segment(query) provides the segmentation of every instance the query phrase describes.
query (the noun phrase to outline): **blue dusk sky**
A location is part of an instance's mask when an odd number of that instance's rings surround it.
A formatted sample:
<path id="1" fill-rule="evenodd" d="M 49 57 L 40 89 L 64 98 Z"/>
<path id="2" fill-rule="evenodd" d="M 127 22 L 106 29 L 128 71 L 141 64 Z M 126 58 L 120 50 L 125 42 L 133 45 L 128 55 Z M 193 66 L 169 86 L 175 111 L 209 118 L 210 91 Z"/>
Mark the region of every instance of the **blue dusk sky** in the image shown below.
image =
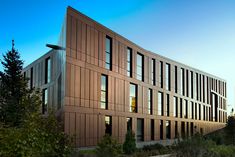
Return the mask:
<path id="1" fill-rule="evenodd" d="M 0 5 L 0 60 L 5 52 L 11 48 L 11 40 L 15 39 L 15 46 L 20 52 L 26 66 L 49 50 L 45 45 L 47 43 L 56 44 L 58 39 L 62 24 L 64 19 L 67 6 L 69 5 L 133 42 L 146 49 L 201 70 L 212 74 L 227 80 L 228 94 L 228 111 L 230 112 L 231 108 L 235 106 L 235 47 L 235 0 L 137 0 L 43 0 L 1 0 Z M 3 66 L 0 66 L 1 71 Z"/>

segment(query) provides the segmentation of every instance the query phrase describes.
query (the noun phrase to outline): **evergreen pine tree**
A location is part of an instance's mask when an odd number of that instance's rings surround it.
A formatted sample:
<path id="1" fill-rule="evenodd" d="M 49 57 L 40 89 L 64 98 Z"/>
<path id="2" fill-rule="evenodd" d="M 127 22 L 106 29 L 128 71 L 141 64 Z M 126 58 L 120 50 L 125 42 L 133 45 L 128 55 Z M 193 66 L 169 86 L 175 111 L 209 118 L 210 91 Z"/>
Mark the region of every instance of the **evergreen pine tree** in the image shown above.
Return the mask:
<path id="1" fill-rule="evenodd" d="M 2 123 L 8 126 L 17 126 L 21 124 L 22 119 L 25 115 L 25 114 L 27 107 L 26 105 L 25 107 L 25 103 L 22 103 L 26 97 L 26 95 L 30 93 L 27 89 L 27 82 L 24 78 L 22 74 L 23 65 L 23 61 L 20 59 L 20 55 L 18 51 L 15 49 L 14 44 L 14 40 L 12 40 L 12 49 L 6 53 L 3 57 L 3 61 L 0 62 L 3 66 L 3 72 L 0 72 L 0 119 Z"/>

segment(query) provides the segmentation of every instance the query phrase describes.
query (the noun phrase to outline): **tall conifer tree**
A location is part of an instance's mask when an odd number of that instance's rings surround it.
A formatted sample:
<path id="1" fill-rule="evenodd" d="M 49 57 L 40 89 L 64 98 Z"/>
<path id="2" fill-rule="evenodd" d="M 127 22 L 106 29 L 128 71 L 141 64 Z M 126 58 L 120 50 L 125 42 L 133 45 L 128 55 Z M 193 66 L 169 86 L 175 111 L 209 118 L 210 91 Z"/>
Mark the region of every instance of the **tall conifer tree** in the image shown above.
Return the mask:
<path id="1" fill-rule="evenodd" d="M 3 61 L 0 62 L 3 66 L 3 72 L 0 72 L 0 118 L 1 122 L 5 124 L 5 125 L 14 126 L 18 126 L 20 123 L 25 113 L 26 106 L 22 104 L 22 99 L 26 93 L 27 83 L 22 74 L 23 65 L 23 61 L 20 59 L 20 55 L 18 51 L 15 49 L 14 44 L 14 40 L 12 40 L 12 48 L 4 55 L 3 56 Z"/>

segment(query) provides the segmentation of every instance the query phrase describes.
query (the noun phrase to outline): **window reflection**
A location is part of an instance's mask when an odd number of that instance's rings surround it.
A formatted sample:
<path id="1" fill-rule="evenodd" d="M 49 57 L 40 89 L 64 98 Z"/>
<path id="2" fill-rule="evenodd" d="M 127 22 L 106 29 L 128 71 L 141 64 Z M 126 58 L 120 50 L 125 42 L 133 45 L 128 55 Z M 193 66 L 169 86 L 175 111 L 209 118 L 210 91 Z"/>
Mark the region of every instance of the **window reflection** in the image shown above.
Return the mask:
<path id="1" fill-rule="evenodd" d="M 103 109 L 107 109 L 108 108 L 107 105 L 107 76 L 106 75 L 102 75 L 101 78 L 101 95 L 100 100 L 101 106 L 99 106 Z"/>
<path id="2" fill-rule="evenodd" d="M 130 112 L 137 112 L 137 98 L 136 94 L 137 96 L 137 91 L 136 90 L 137 86 L 134 84 L 130 84 L 130 100 L 129 98 L 130 104 L 129 103 L 130 107 Z"/>
<path id="3" fill-rule="evenodd" d="M 42 110 L 42 114 L 46 114 L 48 110 L 48 89 L 46 88 L 47 89 L 43 89 L 43 99 Z"/>
<path id="4" fill-rule="evenodd" d="M 111 70 L 112 58 L 111 59 L 112 55 L 112 39 L 110 37 L 106 36 L 106 40 L 105 45 L 106 45 L 105 49 L 106 55 L 105 64 L 105 68 Z"/>
<path id="5" fill-rule="evenodd" d="M 144 70 L 143 67 L 144 69 L 143 65 L 144 59 L 143 61 L 144 57 L 143 55 L 138 53 L 137 56 L 137 79 L 143 81 L 144 81 L 144 79 L 143 74 Z"/>
<path id="6" fill-rule="evenodd" d="M 46 59 L 46 64 L 45 69 L 46 67 L 45 72 L 45 83 L 50 83 L 51 79 L 51 61 L 50 57 Z"/>
<path id="7" fill-rule="evenodd" d="M 163 99 L 162 101 L 163 97 L 163 93 L 162 92 L 158 92 L 158 115 L 162 115 L 163 117 L 163 110 L 162 112 L 163 103 Z"/>
<path id="8" fill-rule="evenodd" d="M 105 116 L 105 134 L 112 135 L 112 117 L 110 116 Z"/>
<path id="9" fill-rule="evenodd" d="M 127 48 L 127 76 L 132 77 L 132 49 L 131 48 Z"/>

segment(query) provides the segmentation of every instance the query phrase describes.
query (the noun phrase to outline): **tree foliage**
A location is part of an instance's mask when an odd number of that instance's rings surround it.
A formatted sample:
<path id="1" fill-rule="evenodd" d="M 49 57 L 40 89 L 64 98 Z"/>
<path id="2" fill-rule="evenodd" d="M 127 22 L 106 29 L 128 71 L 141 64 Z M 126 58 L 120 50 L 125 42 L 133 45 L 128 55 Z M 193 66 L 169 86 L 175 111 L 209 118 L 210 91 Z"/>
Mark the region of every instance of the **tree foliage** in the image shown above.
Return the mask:
<path id="1" fill-rule="evenodd" d="M 136 141 L 134 132 L 132 130 L 128 130 L 126 134 L 125 141 L 123 145 L 123 150 L 125 154 L 131 154 L 135 152 L 136 150 Z"/>
<path id="2" fill-rule="evenodd" d="M 37 90 L 27 88 L 27 80 L 29 79 L 23 77 L 22 72 L 23 61 L 20 58 L 18 51 L 16 51 L 13 44 L 12 50 L 7 52 L 4 56 L 4 61 L 1 61 L 5 71 L 0 73 L 0 157 L 19 156 L 35 156 L 39 157 L 52 156 L 67 156 L 71 151 L 71 141 L 69 137 L 63 132 L 62 126 L 57 119 L 53 110 L 50 111 L 48 115 L 41 115 L 39 108 L 41 105 L 41 93 Z"/>
<path id="3" fill-rule="evenodd" d="M 1 146 L 0 156 L 6 157 L 9 156 L 36 156 L 40 157 L 49 156 L 67 156 L 71 151 L 70 142 L 71 144 L 70 138 L 62 132 L 59 124 L 53 113 L 51 111 L 47 117 L 40 116 L 38 113 L 30 114 L 24 121 L 21 127 L 11 127 L 5 128 L 1 125 L 0 132 L 0 148 Z"/>
<path id="4" fill-rule="evenodd" d="M 98 157 L 116 157 L 120 154 L 122 153 L 121 145 L 119 144 L 118 143 L 115 139 L 113 139 L 110 135 L 106 134 L 98 144 L 96 149 L 96 153 Z"/>
<path id="5" fill-rule="evenodd" d="M 18 51 L 14 48 L 14 44 L 13 42 L 12 49 L 3 56 L 4 60 L 0 62 L 3 66 L 4 71 L 0 73 L 0 121 L 4 124 L 10 126 L 18 126 L 21 124 L 22 120 L 29 111 L 37 109 L 37 108 L 36 104 L 39 102 L 35 102 L 35 97 L 31 97 L 32 90 L 31 92 L 31 90 L 27 88 L 27 79 L 24 79 L 23 74 L 22 76 L 23 62 L 20 58 L 20 55 Z M 29 103 L 24 103 L 26 102 L 31 102 Z"/>
<path id="6" fill-rule="evenodd" d="M 235 145 L 235 117 L 233 116 L 229 116 L 227 122 L 227 124 L 225 128 L 226 139 L 225 143 L 226 141 L 226 144 L 230 144 Z"/>

